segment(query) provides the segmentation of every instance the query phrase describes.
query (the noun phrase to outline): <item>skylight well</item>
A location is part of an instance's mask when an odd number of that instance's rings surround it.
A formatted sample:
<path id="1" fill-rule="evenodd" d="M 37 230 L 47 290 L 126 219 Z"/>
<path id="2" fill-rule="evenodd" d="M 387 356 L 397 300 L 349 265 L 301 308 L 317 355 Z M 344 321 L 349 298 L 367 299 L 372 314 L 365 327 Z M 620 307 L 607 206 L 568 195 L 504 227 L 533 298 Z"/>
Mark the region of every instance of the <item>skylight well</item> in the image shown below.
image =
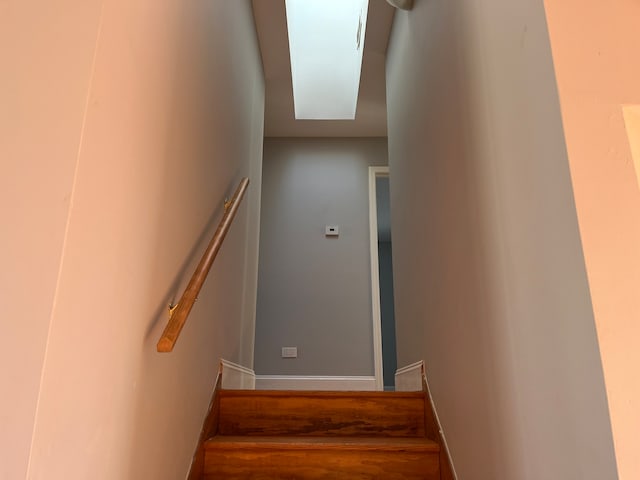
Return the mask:
<path id="1" fill-rule="evenodd" d="M 368 6 L 368 0 L 286 0 L 286 9 L 293 87 L 295 119 L 334 120 L 355 119 L 356 108 L 360 79 Z"/>

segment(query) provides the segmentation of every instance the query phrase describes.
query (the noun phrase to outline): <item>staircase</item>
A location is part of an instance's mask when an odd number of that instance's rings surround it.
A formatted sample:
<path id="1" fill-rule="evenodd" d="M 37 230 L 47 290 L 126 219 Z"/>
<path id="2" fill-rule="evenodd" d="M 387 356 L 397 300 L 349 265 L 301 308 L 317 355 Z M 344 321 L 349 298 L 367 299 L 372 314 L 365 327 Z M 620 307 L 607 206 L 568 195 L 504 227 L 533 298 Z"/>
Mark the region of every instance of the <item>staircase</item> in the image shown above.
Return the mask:
<path id="1" fill-rule="evenodd" d="M 415 479 L 440 480 L 440 445 L 431 437 L 425 414 L 425 396 L 423 392 L 311 392 L 232 390 L 218 390 L 215 434 L 203 444 L 204 462 L 202 479 L 270 479 L 274 478 L 297 479 Z"/>

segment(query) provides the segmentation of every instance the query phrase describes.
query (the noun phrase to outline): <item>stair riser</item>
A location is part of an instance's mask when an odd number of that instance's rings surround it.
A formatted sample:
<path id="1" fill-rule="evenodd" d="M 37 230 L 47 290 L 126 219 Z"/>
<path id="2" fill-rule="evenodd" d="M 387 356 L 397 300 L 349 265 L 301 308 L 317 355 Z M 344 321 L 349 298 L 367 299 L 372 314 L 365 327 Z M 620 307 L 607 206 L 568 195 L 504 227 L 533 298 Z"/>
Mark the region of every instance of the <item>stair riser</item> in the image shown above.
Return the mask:
<path id="1" fill-rule="evenodd" d="M 428 480 L 439 480 L 439 461 L 437 453 L 425 453 L 390 451 L 372 451 L 342 450 L 338 452 L 334 450 L 289 451 L 285 449 L 243 451 L 219 450 L 207 450 L 206 458 L 205 480 L 223 479 L 298 479 L 311 480 L 328 479 L 339 480 L 343 479 Z"/>
<path id="2" fill-rule="evenodd" d="M 329 397 L 297 396 L 293 395 L 237 398 L 233 396 L 222 396 L 220 400 L 220 419 L 217 433 L 224 435 L 282 435 L 327 436 L 376 436 L 399 437 L 421 437 L 425 436 L 424 421 L 424 402 L 422 398 L 407 397 L 403 398 Z"/>

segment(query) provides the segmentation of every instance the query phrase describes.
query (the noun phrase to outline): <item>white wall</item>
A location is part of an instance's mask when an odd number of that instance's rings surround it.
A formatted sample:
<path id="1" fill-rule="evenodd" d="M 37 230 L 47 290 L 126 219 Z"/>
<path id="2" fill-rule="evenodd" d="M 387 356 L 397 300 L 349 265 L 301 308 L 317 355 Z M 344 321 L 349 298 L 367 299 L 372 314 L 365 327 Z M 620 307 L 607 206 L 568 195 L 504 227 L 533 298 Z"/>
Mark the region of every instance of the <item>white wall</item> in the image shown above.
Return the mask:
<path id="1" fill-rule="evenodd" d="M 9 307 L 10 346 L 1 359 L 14 380 L 1 401 L 11 420 L 3 421 L 0 478 L 93 479 L 185 478 L 221 356 L 251 367 L 262 139 L 263 129 L 264 83 L 250 4 L 246 2 L 163 1 L 157 2 L 104 0 L 92 2 L 67 1 L 49 9 L 40 2 L 8 1 L 0 6 L 2 45 L 7 49 L 2 102 L 2 159 L 8 159 L 8 189 L 1 190 L 4 220 L 14 227 L 3 240 L 3 300 Z M 222 202 L 243 175 L 251 175 L 252 186 L 173 354 L 156 354 L 154 346 L 166 322 L 166 304 L 180 294 L 222 212 Z"/>
<path id="2" fill-rule="evenodd" d="M 640 456 L 638 452 L 638 433 L 640 429 L 640 319 L 640 178 L 640 149 L 635 152 L 633 142 L 640 146 L 640 129 L 634 131 L 629 122 L 631 111 L 640 112 L 640 66 L 638 62 L 638 19 L 640 15 L 640 5 L 635 0 L 624 0 L 608 3 L 546 0 L 545 4 L 549 28 L 576 204 L 608 395 L 613 433 L 620 478 L 626 480 L 640 479 Z"/>
<path id="3" fill-rule="evenodd" d="M 385 165 L 387 160 L 387 144 L 384 138 L 360 139 L 281 139 L 269 138 L 265 140 L 264 158 L 258 299 L 256 326 L 255 369 L 258 374 L 283 375 L 374 375 L 370 280 L 368 189 L 368 166 Z M 298 346 L 298 359 L 281 359 L 282 346 Z M 325 225 L 340 225 L 339 238 L 325 238 Z"/>
<path id="4" fill-rule="evenodd" d="M 542 2 L 527 0 L 454 0 L 445 2 L 415 2 L 414 11 L 396 13 L 387 62 L 387 93 L 396 317 L 399 366 L 425 359 L 431 388 L 459 478 L 479 480 L 613 479 L 617 477 L 603 376 L 570 179 L 546 24 Z"/>

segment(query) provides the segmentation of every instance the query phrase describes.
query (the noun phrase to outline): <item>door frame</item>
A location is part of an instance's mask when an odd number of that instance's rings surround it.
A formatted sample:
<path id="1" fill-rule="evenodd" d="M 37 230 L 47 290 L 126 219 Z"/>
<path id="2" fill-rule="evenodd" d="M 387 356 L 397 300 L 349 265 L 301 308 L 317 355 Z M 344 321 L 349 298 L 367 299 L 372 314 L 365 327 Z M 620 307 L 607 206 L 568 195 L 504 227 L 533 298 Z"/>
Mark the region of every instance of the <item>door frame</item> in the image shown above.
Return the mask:
<path id="1" fill-rule="evenodd" d="M 378 243 L 378 232 L 376 178 L 389 176 L 389 166 L 369 166 L 369 200 L 370 250 L 372 315 L 373 335 L 374 371 L 376 390 L 384 391 L 383 368 L 382 339 L 381 318 Z"/>

